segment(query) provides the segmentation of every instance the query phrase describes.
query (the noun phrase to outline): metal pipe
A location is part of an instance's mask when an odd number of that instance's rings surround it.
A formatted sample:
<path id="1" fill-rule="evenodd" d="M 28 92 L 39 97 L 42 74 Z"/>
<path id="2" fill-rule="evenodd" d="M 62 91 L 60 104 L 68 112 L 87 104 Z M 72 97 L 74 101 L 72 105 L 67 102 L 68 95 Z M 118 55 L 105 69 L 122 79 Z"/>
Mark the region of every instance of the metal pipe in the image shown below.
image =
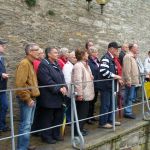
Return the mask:
<path id="1" fill-rule="evenodd" d="M 112 81 L 112 103 L 113 117 L 113 131 L 115 131 L 115 92 L 114 85 L 115 87 L 114 78 Z"/>
<path id="2" fill-rule="evenodd" d="M 11 89 L 9 93 L 10 103 L 10 115 L 11 129 L 11 138 L 12 146 L 12 150 L 15 150 L 15 143 L 14 130 L 14 126 L 13 113 L 13 108 L 12 97 L 12 93 Z"/>

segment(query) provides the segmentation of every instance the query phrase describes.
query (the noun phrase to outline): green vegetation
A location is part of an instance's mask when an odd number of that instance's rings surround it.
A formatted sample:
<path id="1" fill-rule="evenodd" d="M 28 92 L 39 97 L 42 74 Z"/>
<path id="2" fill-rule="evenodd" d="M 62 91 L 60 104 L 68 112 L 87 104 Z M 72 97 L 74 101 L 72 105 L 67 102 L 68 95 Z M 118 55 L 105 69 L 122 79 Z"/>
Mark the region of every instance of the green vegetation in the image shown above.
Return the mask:
<path id="1" fill-rule="evenodd" d="M 25 0 L 26 4 L 30 7 L 34 7 L 36 4 L 36 0 Z"/>

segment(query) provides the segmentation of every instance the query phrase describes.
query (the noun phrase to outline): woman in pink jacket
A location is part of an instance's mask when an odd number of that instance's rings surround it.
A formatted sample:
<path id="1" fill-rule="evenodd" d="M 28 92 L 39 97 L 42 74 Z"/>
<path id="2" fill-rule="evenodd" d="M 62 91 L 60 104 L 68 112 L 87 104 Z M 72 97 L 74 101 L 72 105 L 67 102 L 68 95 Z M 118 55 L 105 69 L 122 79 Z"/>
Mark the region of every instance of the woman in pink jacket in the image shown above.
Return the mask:
<path id="1" fill-rule="evenodd" d="M 93 78 L 91 70 L 88 64 L 88 55 L 87 51 L 78 49 L 75 52 L 75 57 L 76 55 L 77 62 L 74 66 L 72 73 L 72 81 L 75 85 L 75 92 L 77 93 L 76 100 L 76 106 L 78 115 L 78 119 L 80 120 L 86 118 L 87 118 L 89 109 L 89 101 L 93 100 L 94 96 L 94 89 Z M 87 135 L 87 130 L 86 130 L 83 128 L 85 123 L 85 121 L 80 121 L 79 123 L 80 129 L 82 133 L 83 136 Z M 77 133 L 76 127 L 75 129 L 75 136 L 79 135 Z"/>

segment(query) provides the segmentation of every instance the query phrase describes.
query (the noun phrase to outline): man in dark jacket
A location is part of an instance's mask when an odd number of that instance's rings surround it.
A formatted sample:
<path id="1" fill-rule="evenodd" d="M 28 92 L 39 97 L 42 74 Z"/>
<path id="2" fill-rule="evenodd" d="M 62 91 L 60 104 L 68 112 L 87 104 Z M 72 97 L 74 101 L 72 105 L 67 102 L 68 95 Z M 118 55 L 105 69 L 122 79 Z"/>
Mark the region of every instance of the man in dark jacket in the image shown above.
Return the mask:
<path id="1" fill-rule="evenodd" d="M 108 50 L 106 54 L 101 58 L 100 65 L 100 74 L 99 78 L 100 80 L 111 79 L 116 79 L 115 82 L 115 89 L 116 91 L 117 83 L 117 79 L 120 80 L 121 80 L 121 77 L 117 75 L 116 64 L 115 66 L 114 58 L 115 54 L 119 53 L 118 52 L 118 48 L 120 48 L 116 42 L 110 42 L 108 46 Z M 107 81 L 99 82 L 99 87 L 101 94 L 101 100 L 100 113 L 101 115 L 112 111 L 112 81 L 110 80 Z M 105 128 L 112 128 L 112 113 L 107 114 L 102 116 L 100 116 L 99 122 L 99 126 Z M 118 125 L 121 123 L 117 122 L 116 121 L 116 125 Z"/>
<path id="2" fill-rule="evenodd" d="M 4 63 L 4 59 L 3 54 L 5 49 L 5 45 L 7 42 L 3 40 L 0 40 L 0 131 L 3 131 L 4 132 L 8 130 L 8 127 L 6 125 L 6 115 L 8 107 L 8 102 L 7 98 L 6 91 L 2 91 L 2 90 L 6 90 L 7 86 L 8 73 L 7 75 L 6 70 Z"/>
<path id="3" fill-rule="evenodd" d="M 37 74 L 39 86 L 48 86 L 50 87 L 40 88 L 40 95 L 38 103 L 38 105 L 40 108 L 40 115 L 39 117 L 40 121 L 40 125 L 42 129 L 62 124 L 62 114 L 63 114 L 62 110 L 62 106 L 64 97 L 67 93 L 67 90 L 66 85 L 56 85 L 59 84 L 65 84 L 65 80 L 62 71 L 56 61 L 57 61 L 58 57 L 58 52 L 56 48 L 47 48 L 46 51 L 46 59 L 43 59 L 40 65 L 39 66 L 38 72 Z M 43 141 L 49 144 L 53 144 L 57 142 L 55 141 L 59 141 L 62 140 L 62 139 L 60 135 L 60 127 L 59 127 L 44 131 L 41 133 L 41 137 Z"/>

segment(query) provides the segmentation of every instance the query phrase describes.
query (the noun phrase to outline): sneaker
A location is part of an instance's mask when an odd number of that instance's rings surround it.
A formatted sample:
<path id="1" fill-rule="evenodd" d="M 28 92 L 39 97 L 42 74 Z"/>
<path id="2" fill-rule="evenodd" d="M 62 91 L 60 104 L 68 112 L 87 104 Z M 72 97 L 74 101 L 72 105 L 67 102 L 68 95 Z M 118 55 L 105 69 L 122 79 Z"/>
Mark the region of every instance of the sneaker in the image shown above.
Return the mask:
<path id="1" fill-rule="evenodd" d="M 28 150 L 36 150 L 36 146 L 32 146 L 34 145 L 30 146 L 29 145 Z"/>
<path id="2" fill-rule="evenodd" d="M 102 126 L 99 127 L 107 129 L 112 129 L 114 127 L 110 124 L 108 123 Z"/>

